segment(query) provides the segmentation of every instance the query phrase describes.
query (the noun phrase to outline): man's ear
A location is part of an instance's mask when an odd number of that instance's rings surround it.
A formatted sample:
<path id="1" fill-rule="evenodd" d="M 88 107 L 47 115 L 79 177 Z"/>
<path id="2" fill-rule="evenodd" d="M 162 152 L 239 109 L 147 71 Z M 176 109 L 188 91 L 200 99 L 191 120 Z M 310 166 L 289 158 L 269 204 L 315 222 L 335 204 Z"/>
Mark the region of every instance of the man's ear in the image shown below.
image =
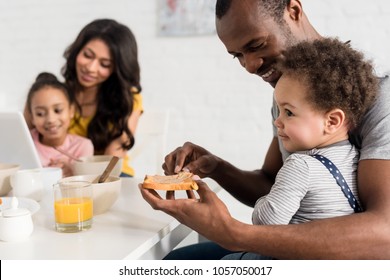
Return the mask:
<path id="1" fill-rule="evenodd" d="M 296 21 L 300 19 L 301 19 L 303 13 L 302 6 L 299 0 L 291 0 L 289 5 L 287 6 L 287 10 L 290 18 L 291 20 Z"/>
<path id="2" fill-rule="evenodd" d="M 326 113 L 325 118 L 325 125 L 324 132 L 328 134 L 331 134 L 339 130 L 345 124 L 346 118 L 344 111 L 340 109 L 334 109 Z"/>

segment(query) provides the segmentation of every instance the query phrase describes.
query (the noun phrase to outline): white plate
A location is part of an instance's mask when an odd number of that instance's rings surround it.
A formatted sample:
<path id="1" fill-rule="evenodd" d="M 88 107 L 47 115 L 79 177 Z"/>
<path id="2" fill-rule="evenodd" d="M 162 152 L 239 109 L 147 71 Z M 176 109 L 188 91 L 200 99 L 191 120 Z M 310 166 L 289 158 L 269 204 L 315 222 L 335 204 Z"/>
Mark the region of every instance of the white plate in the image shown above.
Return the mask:
<path id="1" fill-rule="evenodd" d="M 40 207 L 39 203 L 32 199 L 20 197 L 21 198 L 17 198 L 18 200 L 18 208 L 24 208 L 28 209 L 31 213 L 32 214 L 36 213 L 40 208 Z M 6 209 L 11 208 L 11 203 L 12 197 L 1 197 L 2 203 L 0 206 L 1 211 L 2 210 Z"/>

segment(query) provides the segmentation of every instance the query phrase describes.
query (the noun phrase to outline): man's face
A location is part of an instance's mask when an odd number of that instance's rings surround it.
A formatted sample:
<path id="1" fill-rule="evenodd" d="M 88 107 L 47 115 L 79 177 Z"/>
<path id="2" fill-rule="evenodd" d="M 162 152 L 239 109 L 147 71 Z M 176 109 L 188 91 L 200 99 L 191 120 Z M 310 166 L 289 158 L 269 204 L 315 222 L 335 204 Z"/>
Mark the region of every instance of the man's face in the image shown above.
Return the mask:
<path id="1" fill-rule="evenodd" d="M 218 35 L 229 53 L 239 60 L 240 64 L 250 73 L 258 75 L 266 82 L 270 83 L 274 87 L 281 75 L 282 74 L 274 69 L 277 58 L 281 56 L 281 51 L 292 44 L 296 41 L 287 23 L 278 23 L 270 16 L 265 17 L 261 12 L 257 1 L 249 0 L 241 0 L 239 1 L 233 1 L 232 5 L 226 15 L 221 18 L 216 20 L 216 26 Z"/>

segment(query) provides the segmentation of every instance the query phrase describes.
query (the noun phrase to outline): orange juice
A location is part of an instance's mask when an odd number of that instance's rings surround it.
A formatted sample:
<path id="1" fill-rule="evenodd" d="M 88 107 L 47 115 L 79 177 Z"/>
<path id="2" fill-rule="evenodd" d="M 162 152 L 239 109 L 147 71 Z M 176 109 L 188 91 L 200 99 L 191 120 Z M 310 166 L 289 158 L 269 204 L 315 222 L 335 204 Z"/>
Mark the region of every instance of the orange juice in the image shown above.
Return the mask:
<path id="1" fill-rule="evenodd" d="M 80 181 L 65 181 L 54 185 L 54 209 L 56 230 L 60 232 L 77 232 L 90 229 L 92 225 L 93 209 L 93 190 L 90 182 Z"/>
<path id="2" fill-rule="evenodd" d="M 65 198 L 55 201 L 55 219 L 57 223 L 65 224 L 69 224 L 81 222 L 89 220 L 92 218 L 93 210 L 93 202 L 91 198 L 82 197 L 80 198 Z"/>

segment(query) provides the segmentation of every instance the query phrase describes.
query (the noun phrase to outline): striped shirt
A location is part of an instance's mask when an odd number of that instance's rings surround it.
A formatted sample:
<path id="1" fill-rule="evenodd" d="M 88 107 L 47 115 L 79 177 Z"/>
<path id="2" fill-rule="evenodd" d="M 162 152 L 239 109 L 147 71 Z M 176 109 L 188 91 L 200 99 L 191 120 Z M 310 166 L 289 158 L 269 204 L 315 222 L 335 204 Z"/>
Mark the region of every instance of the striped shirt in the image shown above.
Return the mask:
<path id="1" fill-rule="evenodd" d="M 318 219 L 347 215 L 354 213 L 354 211 L 334 178 L 327 168 L 319 161 L 309 155 L 319 154 L 324 156 L 331 160 L 344 177 L 355 197 L 359 201 L 357 189 L 357 165 L 359 157 L 359 153 L 357 149 L 346 140 L 327 147 L 291 154 L 285 161 L 277 176 L 269 194 L 260 198 L 256 203 L 252 216 L 252 220 L 253 224 L 296 224 Z"/>

